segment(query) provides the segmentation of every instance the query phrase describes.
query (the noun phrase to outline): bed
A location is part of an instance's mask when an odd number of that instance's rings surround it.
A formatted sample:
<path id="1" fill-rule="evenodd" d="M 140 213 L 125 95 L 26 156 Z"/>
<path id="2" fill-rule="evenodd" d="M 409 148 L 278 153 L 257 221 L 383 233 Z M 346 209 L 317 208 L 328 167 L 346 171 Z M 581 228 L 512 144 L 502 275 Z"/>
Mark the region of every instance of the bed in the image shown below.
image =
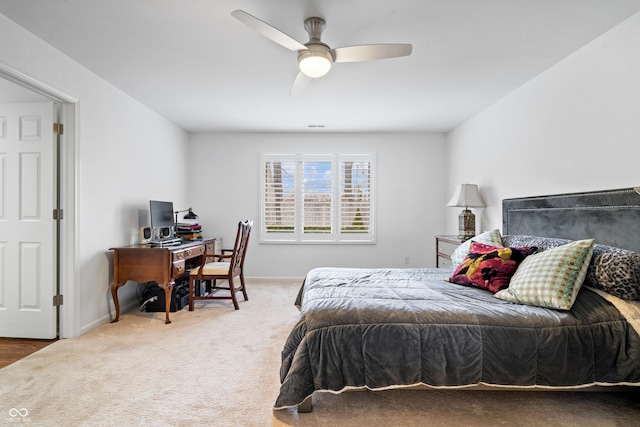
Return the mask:
<path id="1" fill-rule="evenodd" d="M 352 389 L 379 390 L 404 387 L 464 388 L 482 386 L 528 389 L 576 389 L 597 386 L 640 386 L 640 189 L 626 189 L 503 200 L 503 229 L 480 234 L 459 249 L 454 267 L 446 269 L 399 269 L 317 268 L 308 272 L 295 303 L 300 308 L 300 316 L 282 350 L 281 387 L 274 409 L 297 407 L 300 412 L 311 410 L 311 397 L 314 392 L 340 392 Z M 507 261 L 515 265 L 512 271 L 494 276 L 508 279 L 506 284 L 496 280 L 482 282 L 503 285 L 497 289 L 481 288 L 465 282 L 478 262 L 494 262 L 499 251 L 501 266 Z M 547 271 L 549 263 L 563 264 L 559 268 L 572 271 L 562 285 L 554 285 L 556 278 Z M 533 285 L 545 292 L 528 293 Z M 464 277 L 463 282 L 451 283 L 455 277 Z M 500 267 L 490 269 L 493 275 Z"/>

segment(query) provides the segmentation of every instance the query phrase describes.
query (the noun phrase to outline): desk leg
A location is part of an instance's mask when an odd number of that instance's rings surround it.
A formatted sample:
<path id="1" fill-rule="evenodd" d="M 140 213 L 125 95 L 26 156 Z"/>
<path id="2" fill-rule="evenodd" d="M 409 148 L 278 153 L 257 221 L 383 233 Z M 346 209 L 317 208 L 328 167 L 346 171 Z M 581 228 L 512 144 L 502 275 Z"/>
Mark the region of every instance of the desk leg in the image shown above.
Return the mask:
<path id="1" fill-rule="evenodd" d="M 170 283 L 165 283 L 161 286 L 164 288 L 165 292 L 165 312 L 166 316 L 165 320 L 165 324 L 170 324 L 171 322 L 169 317 L 171 300 L 172 294 L 172 289 L 175 283 L 173 282 L 168 282 Z"/>
<path id="2" fill-rule="evenodd" d="M 115 307 L 115 318 L 110 322 L 114 323 L 119 321 L 119 317 L 120 311 L 119 302 L 117 294 L 117 289 L 121 286 L 125 284 L 123 283 L 118 283 L 115 279 L 111 286 L 111 292 Z"/>

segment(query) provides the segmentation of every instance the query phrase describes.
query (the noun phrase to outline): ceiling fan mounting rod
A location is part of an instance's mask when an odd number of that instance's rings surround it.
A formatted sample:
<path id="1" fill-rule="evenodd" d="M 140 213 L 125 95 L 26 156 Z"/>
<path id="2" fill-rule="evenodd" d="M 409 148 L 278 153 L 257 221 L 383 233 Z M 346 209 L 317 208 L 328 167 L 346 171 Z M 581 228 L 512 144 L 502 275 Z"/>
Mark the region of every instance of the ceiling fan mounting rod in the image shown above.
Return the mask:
<path id="1" fill-rule="evenodd" d="M 309 43 L 321 43 L 321 34 L 326 26 L 325 20 L 321 18 L 317 17 L 310 17 L 305 20 L 304 25 L 305 30 L 309 33 Z"/>

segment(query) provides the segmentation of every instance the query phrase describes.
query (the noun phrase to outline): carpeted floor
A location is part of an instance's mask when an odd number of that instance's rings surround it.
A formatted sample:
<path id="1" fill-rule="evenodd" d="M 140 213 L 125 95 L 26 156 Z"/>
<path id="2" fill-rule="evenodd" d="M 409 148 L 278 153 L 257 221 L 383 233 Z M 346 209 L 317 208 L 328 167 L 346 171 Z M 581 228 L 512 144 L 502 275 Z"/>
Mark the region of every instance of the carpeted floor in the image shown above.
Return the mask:
<path id="1" fill-rule="evenodd" d="M 117 324 L 105 324 L 76 339 L 61 340 L 0 370 L 0 425 L 67 426 L 379 426 L 523 425 L 539 426 L 640 426 L 640 402 L 638 393 L 464 391 L 393 390 L 382 392 L 314 393 L 314 412 L 300 415 L 295 410 L 271 411 L 279 386 L 280 351 L 299 314 L 293 304 L 300 281 L 264 281 L 248 280 L 249 302 L 240 302 L 240 311 L 232 310 L 229 301 L 198 303 L 194 312 L 184 310 L 172 314 L 172 324 L 164 325 L 164 313 L 125 312 Z"/>

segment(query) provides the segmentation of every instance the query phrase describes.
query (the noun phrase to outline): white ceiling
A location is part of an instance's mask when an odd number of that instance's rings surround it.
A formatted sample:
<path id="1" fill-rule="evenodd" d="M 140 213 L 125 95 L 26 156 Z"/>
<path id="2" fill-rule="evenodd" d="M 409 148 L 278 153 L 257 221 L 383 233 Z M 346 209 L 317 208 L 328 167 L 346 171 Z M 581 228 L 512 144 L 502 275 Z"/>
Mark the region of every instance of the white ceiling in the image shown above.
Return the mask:
<path id="1" fill-rule="evenodd" d="M 448 131 L 640 10 L 640 0 L 203 0 L 0 0 L 0 12 L 146 105 L 188 131 L 325 132 Z M 300 97 L 291 97 L 288 92 L 297 72 L 296 53 L 277 45 L 229 15 L 239 8 L 267 22 L 305 44 L 308 39 L 302 23 L 308 16 L 320 16 L 328 22 L 321 39 L 332 47 L 376 43 L 413 43 L 412 56 L 372 62 L 335 64 L 328 76 L 315 80 Z"/>

